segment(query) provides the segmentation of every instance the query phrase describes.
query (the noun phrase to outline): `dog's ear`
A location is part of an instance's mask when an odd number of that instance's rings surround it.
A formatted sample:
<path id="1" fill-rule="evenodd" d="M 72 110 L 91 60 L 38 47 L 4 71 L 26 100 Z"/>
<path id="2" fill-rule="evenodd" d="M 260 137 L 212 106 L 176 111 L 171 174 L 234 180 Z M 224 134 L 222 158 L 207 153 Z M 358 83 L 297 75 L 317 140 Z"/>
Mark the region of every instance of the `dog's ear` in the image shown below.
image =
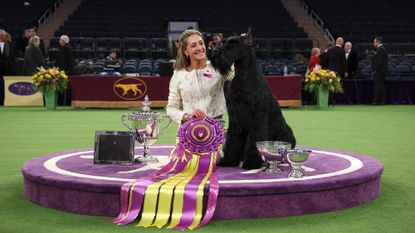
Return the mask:
<path id="1" fill-rule="evenodd" d="M 251 27 L 250 26 L 245 34 L 244 32 L 244 43 L 249 46 L 252 46 L 253 44 L 253 40 Z"/>

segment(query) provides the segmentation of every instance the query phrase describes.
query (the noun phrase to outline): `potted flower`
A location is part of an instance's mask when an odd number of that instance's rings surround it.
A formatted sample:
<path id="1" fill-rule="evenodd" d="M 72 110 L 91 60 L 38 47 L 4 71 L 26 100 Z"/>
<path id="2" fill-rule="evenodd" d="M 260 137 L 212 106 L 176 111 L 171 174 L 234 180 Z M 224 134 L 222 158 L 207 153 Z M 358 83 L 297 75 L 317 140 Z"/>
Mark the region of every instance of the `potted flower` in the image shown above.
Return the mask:
<path id="1" fill-rule="evenodd" d="M 305 75 L 305 82 L 304 89 L 311 93 L 315 93 L 317 97 L 317 103 L 320 108 L 327 108 L 328 106 L 329 91 L 333 93 L 343 93 L 343 90 L 341 82 L 341 78 L 333 71 L 326 69 L 322 69 L 318 66 L 313 70 Z"/>
<path id="2" fill-rule="evenodd" d="M 42 67 L 40 67 L 38 72 L 34 74 L 32 78 L 33 82 L 37 89 L 37 90 L 42 92 L 45 98 L 45 102 L 47 110 L 52 110 L 56 109 L 57 101 L 57 91 L 61 92 L 65 90 L 68 84 L 68 78 L 64 71 L 60 71 L 58 68 L 54 67 L 46 69 Z"/>

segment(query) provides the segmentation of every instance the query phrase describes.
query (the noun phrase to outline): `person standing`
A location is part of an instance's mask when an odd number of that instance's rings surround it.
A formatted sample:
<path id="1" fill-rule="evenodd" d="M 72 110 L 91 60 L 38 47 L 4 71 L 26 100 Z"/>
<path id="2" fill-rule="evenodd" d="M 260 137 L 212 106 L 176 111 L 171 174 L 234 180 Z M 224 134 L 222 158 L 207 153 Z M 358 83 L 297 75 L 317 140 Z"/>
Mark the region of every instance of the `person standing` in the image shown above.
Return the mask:
<path id="1" fill-rule="evenodd" d="M 2 29 L 0 29 L 0 76 L 6 75 L 10 75 L 12 72 L 12 65 L 14 57 L 14 48 L 12 42 L 8 39 L 8 35 L 6 31 Z"/>
<path id="2" fill-rule="evenodd" d="M 373 44 L 376 49 L 375 55 L 373 59 L 372 65 L 374 86 L 374 99 L 373 104 L 381 105 L 385 104 L 385 86 L 384 81 L 386 73 L 387 75 L 388 69 L 388 54 L 386 49 L 383 44 L 383 41 L 382 37 L 376 37 L 373 42 Z"/>
<path id="3" fill-rule="evenodd" d="M 32 36 L 29 41 L 29 45 L 26 47 L 24 55 L 24 75 L 30 76 L 34 74 L 36 72 L 37 68 L 37 67 L 44 66 L 45 63 L 39 47 L 40 45 L 40 38 L 37 36 Z"/>
<path id="4" fill-rule="evenodd" d="M 316 66 L 320 66 L 320 49 L 315 47 L 311 51 L 311 55 L 309 59 L 308 72 L 314 71 L 313 70 Z"/>
<path id="5" fill-rule="evenodd" d="M 64 70 L 67 74 L 69 74 L 73 67 L 73 51 L 69 44 L 69 37 L 65 35 L 62 35 L 59 40 L 59 45 L 60 45 L 58 53 L 56 59 L 55 66 L 60 68 L 60 70 Z"/>
<path id="6" fill-rule="evenodd" d="M 57 67 L 61 70 L 65 71 L 66 74 L 71 74 L 71 72 L 73 68 L 74 63 L 73 58 L 73 51 L 69 44 L 69 37 L 66 35 L 61 35 L 59 41 L 59 50 L 57 54 L 55 65 Z M 59 99 L 58 97 L 59 104 L 66 105 L 68 105 L 67 101 L 71 99 L 70 90 L 70 85 L 68 85 L 68 89 L 65 89 L 63 93 L 59 93 Z"/>
<path id="7" fill-rule="evenodd" d="M 342 37 L 338 37 L 336 40 L 336 45 L 328 50 L 325 59 L 325 63 L 327 66 L 327 68 L 331 70 L 336 72 L 341 78 L 343 78 L 348 75 L 347 74 L 346 69 L 346 64 L 345 53 L 342 47 L 343 47 L 344 41 Z"/>
<path id="8" fill-rule="evenodd" d="M 346 67 L 347 77 L 355 77 L 357 72 L 357 54 L 352 48 L 352 43 L 349 41 L 345 43 L 345 49 Z"/>
<path id="9" fill-rule="evenodd" d="M 12 74 L 12 69 L 14 57 L 14 51 L 12 43 L 7 38 L 8 36 L 6 31 L 2 29 L 0 29 L 0 105 L 3 105 L 4 97 L 4 81 L 3 76 Z"/>
<path id="10" fill-rule="evenodd" d="M 23 37 L 18 40 L 17 39 L 16 45 L 18 46 L 16 46 L 19 53 L 18 54 L 19 57 L 24 57 L 24 53 L 26 48 L 29 44 L 30 38 L 34 36 L 36 36 L 36 27 L 32 26 L 28 26 L 24 31 L 24 33 Z M 39 48 L 43 57 L 46 58 L 47 56 L 47 52 L 45 47 L 44 42 L 41 38 L 40 40 L 39 44 Z"/>

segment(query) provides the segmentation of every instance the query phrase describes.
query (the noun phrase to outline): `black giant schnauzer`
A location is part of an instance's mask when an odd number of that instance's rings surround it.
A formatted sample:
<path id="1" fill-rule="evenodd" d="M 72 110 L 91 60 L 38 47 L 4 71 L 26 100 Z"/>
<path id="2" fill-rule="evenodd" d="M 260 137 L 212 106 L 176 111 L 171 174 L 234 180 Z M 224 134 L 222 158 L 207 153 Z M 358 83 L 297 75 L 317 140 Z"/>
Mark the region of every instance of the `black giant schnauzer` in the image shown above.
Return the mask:
<path id="1" fill-rule="evenodd" d="M 229 126 L 224 147 L 224 156 L 219 164 L 221 166 L 239 166 L 240 162 L 243 161 L 242 167 L 246 169 L 253 169 L 260 168 L 263 162 L 256 148 L 256 142 L 261 141 L 283 141 L 290 142 L 294 149 L 296 140 L 292 130 L 283 117 L 280 107 L 277 101 L 274 97 L 262 72 L 257 66 L 255 54 L 252 46 L 252 36 L 249 31 L 245 36 L 234 36 L 227 39 L 221 48 L 214 50 L 210 59 L 213 67 L 223 75 L 227 75 L 234 63 L 235 77 L 231 82 L 226 93 L 226 101 L 229 117 Z"/>

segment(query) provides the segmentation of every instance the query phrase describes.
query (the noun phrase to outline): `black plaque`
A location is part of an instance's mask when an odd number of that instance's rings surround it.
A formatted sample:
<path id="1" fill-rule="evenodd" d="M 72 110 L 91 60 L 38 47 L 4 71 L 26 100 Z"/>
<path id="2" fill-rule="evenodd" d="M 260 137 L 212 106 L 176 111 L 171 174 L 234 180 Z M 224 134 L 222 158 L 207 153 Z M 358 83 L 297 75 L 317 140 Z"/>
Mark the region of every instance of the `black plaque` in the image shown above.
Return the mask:
<path id="1" fill-rule="evenodd" d="M 134 141 L 135 143 L 134 133 L 129 131 L 96 131 L 95 136 L 94 161 L 94 163 L 103 164 L 132 164 L 134 161 Z"/>

